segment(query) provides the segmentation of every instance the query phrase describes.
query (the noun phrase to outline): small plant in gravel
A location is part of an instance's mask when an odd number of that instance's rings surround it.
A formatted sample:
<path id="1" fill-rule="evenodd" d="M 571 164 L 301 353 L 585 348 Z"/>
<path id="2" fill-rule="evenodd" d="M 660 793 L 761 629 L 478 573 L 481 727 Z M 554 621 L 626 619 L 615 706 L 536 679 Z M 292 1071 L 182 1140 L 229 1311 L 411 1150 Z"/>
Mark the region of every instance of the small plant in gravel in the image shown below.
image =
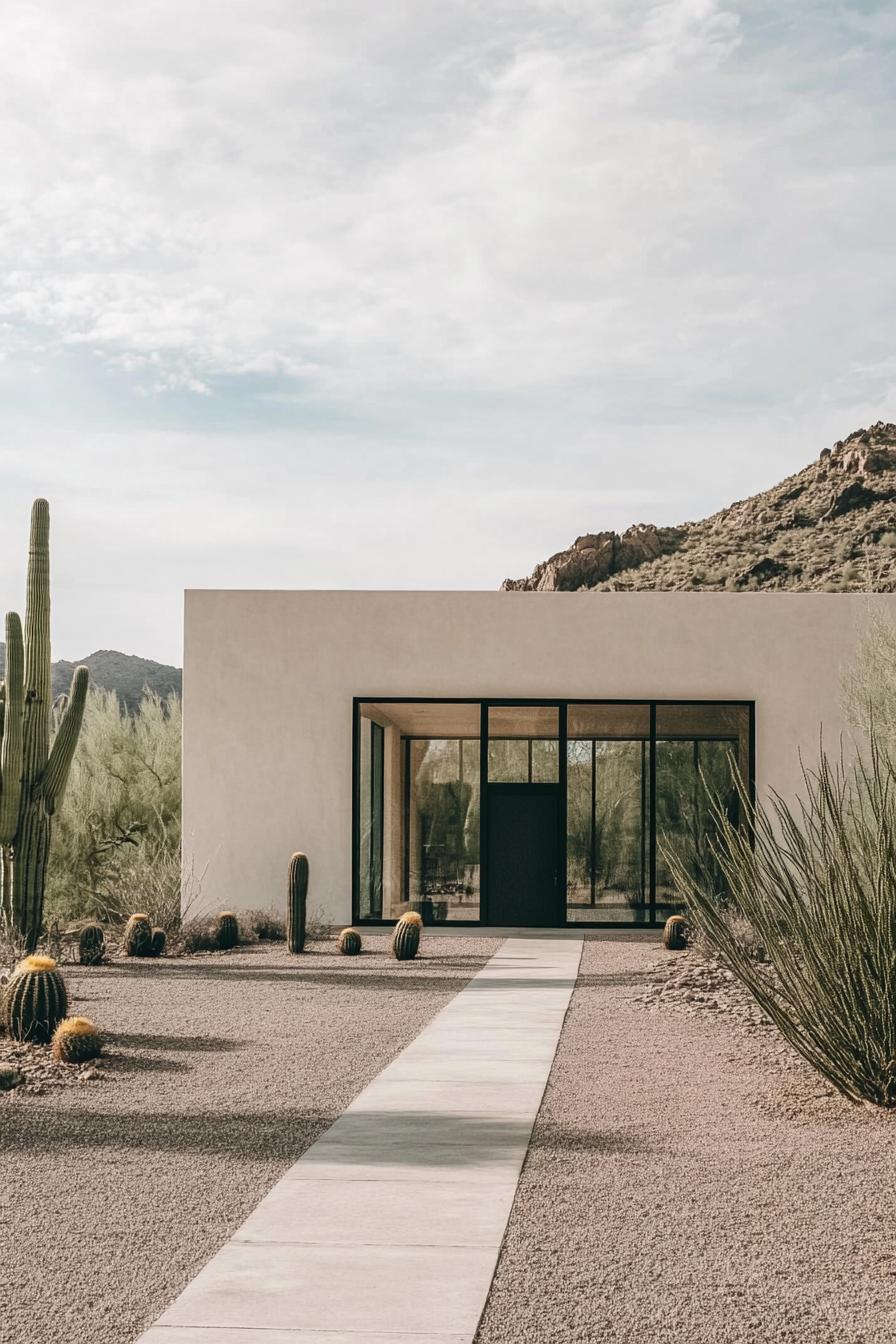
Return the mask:
<path id="1" fill-rule="evenodd" d="M 751 956 L 716 889 L 686 856 L 669 851 L 665 856 L 697 926 L 723 962 L 739 978 L 795 1050 L 849 1100 L 896 1108 L 896 763 L 876 746 L 872 735 L 870 750 L 849 768 L 822 755 L 816 770 L 803 769 L 804 788 L 796 807 L 774 794 L 769 809 L 754 808 L 738 780 L 741 806 L 752 826 L 737 828 L 721 807 L 714 807 L 716 834 L 711 844 L 734 908 L 748 921 L 767 962 Z"/>
<path id="2" fill-rule="evenodd" d="M 12 1066 L 0 1065 L 0 1091 L 10 1091 L 24 1083 L 25 1079 L 25 1075 L 19 1069 Z"/>
<path id="3" fill-rule="evenodd" d="M 22 960 L 16 967 L 5 989 L 3 1000 L 3 1020 L 9 1036 L 18 1041 L 45 1045 L 49 1043 L 58 1023 L 66 1016 L 68 1005 L 66 986 L 53 958 L 33 955 Z"/>
<path id="4" fill-rule="evenodd" d="M 88 966 L 98 965 L 103 959 L 105 952 L 105 941 L 102 927 L 97 923 L 85 925 L 81 931 L 78 942 L 78 957 L 80 964 Z"/>
<path id="5" fill-rule="evenodd" d="M 662 938 L 663 946 L 668 950 L 673 951 L 684 950 L 688 944 L 687 929 L 687 922 L 684 916 L 678 915 L 672 915 L 665 922 Z"/>
<path id="6" fill-rule="evenodd" d="M 216 925 L 198 919 L 184 922 L 177 934 L 176 941 L 176 947 L 178 951 L 188 955 L 204 952 L 218 951 L 218 938 Z"/>
<path id="7" fill-rule="evenodd" d="M 354 956 L 360 954 L 362 947 L 362 942 L 360 934 L 354 928 L 346 928 L 341 931 L 338 941 L 338 947 L 341 954 L 348 956 Z"/>
<path id="8" fill-rule="evenodd" d="M 84 1017 L 69 1017 L 60 1022 L 53 1035 L 51 1045 L 53 1057 L 59 1062 L 69 1064 L 80 1064 L 96 1057 L 102 1052 L 102 1038 L 92 1022 Z"/>
<path id="9" fill-rule="evenodd" d="M 392 953 L 398 961 L 410 960 L 416 957 L 419 949 L 422 924 L 422 917 L 416 912 L 408 912 L 399 919 L 395 927 L 392 940 Z"/>
<path id="10" fill-rule="evenodd" d="M 140 912 L 131 915 L 125 927 L 122 940 L 122 950 L 127 957 L 144 957 L 152 955 L 153 928 L 147 914 Z"/>
<path id="11" fill-rule="evenodd" d="M 286 937 L 286 926 L 283 918 L 277 911 L 257 909 L 246 912 L 243 917 L 243 927 L 248 929 L 259 941 L 284 941 Z"/>
<path id="12" fill-rule="evenodd" d="M 304 948 L 306 933 L 306 920 L 309 868 L 307 856 L 299 851 L 291 857 L 288 874 L 286 931 L 288 950 L 292 953 L 301 953 Z"/>
<path id="13" fill-rule="evenodd" d="M 239 925 L 236 915 L 229 911 L 225 911 L 218 914 L 216 929 L 218 947 L 222 950 L 229 950 L 237 946 L 239 939 Z"/>

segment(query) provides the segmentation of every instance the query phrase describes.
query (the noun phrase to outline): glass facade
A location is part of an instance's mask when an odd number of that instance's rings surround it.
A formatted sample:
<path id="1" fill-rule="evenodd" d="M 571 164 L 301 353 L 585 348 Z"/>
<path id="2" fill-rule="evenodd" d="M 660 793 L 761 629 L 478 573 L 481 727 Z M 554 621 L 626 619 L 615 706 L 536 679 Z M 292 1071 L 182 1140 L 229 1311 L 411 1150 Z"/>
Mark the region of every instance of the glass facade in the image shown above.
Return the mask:
<path id="1" fill-rule="evenodd" d="M 666 857 L 677 849 L 712 873 L 713 805 L 739 823 L 736 773 L 749 790 L 752 778 L 753 708 L 749 702 L 513 702 L 356 701 L 354 919 L 392 921 L 409 909 L 419 909 L 426 922 L 489 922 L 489 882 L 496 914 L 508 909 L 507 881 L 489 870 L 489 851 L 513 856 L 515 835 L 500 828 L 517 825 L 520 843 L 529 840 L 535 815 L 557 841 L 538 881 L 553 886 L 541 896 L 520 889 L 519 904 L 539 924 L 639 924 L 660 922 L 680 905 Z M 531 860 L 512 881 L 524 885 Z M 551 837 L 541 831 L 535 856 Z"/>

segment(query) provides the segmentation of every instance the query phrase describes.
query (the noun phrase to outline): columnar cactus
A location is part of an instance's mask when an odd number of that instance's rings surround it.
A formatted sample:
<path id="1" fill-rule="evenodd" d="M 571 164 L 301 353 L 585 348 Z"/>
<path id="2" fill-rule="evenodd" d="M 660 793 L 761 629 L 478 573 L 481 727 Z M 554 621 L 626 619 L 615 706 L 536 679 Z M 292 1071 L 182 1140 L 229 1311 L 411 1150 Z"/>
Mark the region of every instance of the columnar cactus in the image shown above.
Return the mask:
<path id="1" fill-rule="evenodd" d="M 129 919 L 125 928 L 122 940 L 122 949 L 127 957 L 141 957 L 152 956 L 153 929 L 148 916 L 144 913 L 135 913 Z"/>
<path id="2" fill-rule="evenodd" d="M 663 946 L 668 950 L 684 950 L 687 945 L 687 922 L 684 916 L 674 915 L 668 918 L 664 926 L 662 938 Z"/>
<path id="3" fill-rule="evenodd" d="M 85 925 L 80 934 L 78 948 L 79 964 L 92 966 L 99 964 L 102 960 L 105 952 L 104 935 L 102 927 L 97 923 Z"/>
<path id="4" fill-rule="evenodd" d="M 43 917 L 44 889 L 54 813 L 62 800 L 81 727 L 88 688 L 88 669 L 76 667 L 68 701 L 50 749 L 51 674 L 50 627 L 49 511 L 47 500 L 37 499 L 32 508 L 24 636 L 20 617 L 13 611 L 6 616 L 6 665 L 0 717 L 0 886 L 3 916 L 21 938 L 26 949 L 33 951 L 40 934 Z"/>
<path id="5" fill-rule="evenodd" d="M 422 919 L 418 912 L 408 912 L 399 919 L 395 927 L 392 942 L 393 955 L 399 960 L 409 960 L 415 957 L 419 949 Z"/>
<path id="6" fill-rule="evenodd" d="M 84 1017 L 70 1017 L 60 1022 L 53 1035 L 51 1045 L 53 1057 L 58 1061 L 69 1064 L 78 1064 L 97 1057 L 102 1051 L 102 1038 L 92 1022 Z"/>
<path id="7" fill-rule="evenodd" d="M 216 929 L 217 942 L 220 949 L 229 950 L 236 946 L 239 940 L 239 927 L 237 918 L 231 911 L 223 911 L 218 915 Z"/>
<path id="8" fill-rule="evenodd" d="M 160 927 L 153 927 L 151 930 L 151 939 L 149 955 L 157 958 L 162 956 L 165 950 L 167 939 L 165 930 Z"/>
<path id="9" fill-rule="evenodd" d="M 27 957 L 17 965 L 6 987 L 3 1003 L 3 1013 L 7 1032 L 13 1039 L 45 1045 L 49 1043 L 58 1024 L 66 1015 L 68 1004 L 65 984 L 53 958 L 33 955 Z"/>
<path id="10" fill-rule="evenodd" d="M 354 928 L 344 928 L 339 935 L 338 946 L 339 950 L 343 955 L 350 956 L 358 955 L 361 951 L 362 943 L 360 934 Z"/>
<path id="11" fill-rule="evenodd" d="M 287 940 L 288 950 L 293 953 L 302 953 L 305 944 L 307 895 L 309 868 L 307 856 L 299 851 L 292 855 L 289 866 L 287 900 Z"/>

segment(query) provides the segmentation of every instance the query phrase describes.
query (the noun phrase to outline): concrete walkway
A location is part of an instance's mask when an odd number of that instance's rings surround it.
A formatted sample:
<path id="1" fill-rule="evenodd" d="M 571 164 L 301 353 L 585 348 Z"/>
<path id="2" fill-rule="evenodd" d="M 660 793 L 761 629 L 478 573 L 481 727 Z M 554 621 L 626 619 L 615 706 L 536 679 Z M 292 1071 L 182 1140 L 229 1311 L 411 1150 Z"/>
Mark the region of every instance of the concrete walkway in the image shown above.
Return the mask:
<path id="1" fill-rule="evenodd" d="M 489 1291 L 516 1187 L 576 979 L 582 947 L 581 936 L 509 938 L 479 974 L 364 1091 L 274 1187 L 239 1230 L 141 1339 L 138 1344 L 471 1344 Z"/>

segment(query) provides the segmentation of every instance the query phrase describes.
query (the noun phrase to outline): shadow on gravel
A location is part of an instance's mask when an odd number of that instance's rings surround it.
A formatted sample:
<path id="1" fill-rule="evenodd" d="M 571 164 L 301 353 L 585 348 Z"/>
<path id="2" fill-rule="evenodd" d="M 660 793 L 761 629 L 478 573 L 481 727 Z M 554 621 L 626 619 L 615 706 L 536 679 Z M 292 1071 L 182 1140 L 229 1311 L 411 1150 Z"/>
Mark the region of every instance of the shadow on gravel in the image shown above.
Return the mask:
<path id="1" fill-rule="evenodd" d="M 277 1156 L 291 1162 L 337 1118 L 335 1114 L 289 1110 L 235 1113 L 218 1110 L 158 1113 L 141 1110 L 126 1112 L 89 1111 L 79 1107 L 75 1112 L 53 1111 L 50 1125 L 35 1125 L 35 1107 L 16 1109 L 4 1114 L 4 1147 L 41 1154 L 62 1148 L 85 1149 L 138 1150 L 177 1154 L 206 1153 L 252 1162 Z"/>
<path id="2" fill-rule="evenodd" d="M 390 973 L 362 970 L 328 971 L 297 967 L 296 970 L 268 971 L 241 968 L 199 967 L 192 965 L 182 968 L 175 965 L 165 967 L 157 964 L 153 973 L 161 979 L 167 978 L 172 981 L 211 980 L 230 983 L 241 982 L 249 984 L 275 984 L 309 990 L 327 987 L 394 990 L 399 991 L 452 987 L 459 991 L 466 986 L 464 979 L 458 976 L 433 974 L 415 974 L 400 968 Z M 85 1000 L 94 997 L 79 987 L 81 997 Z M 466 968 L 472 976 L 476 968 Z"/>
<path id="3" fill-rule="evenodd" d="M 577 987 L 626 987 L 643 985 L 649 981 L 652 973 L 646 971 L 633 971 L 602 974 L 590 974 L 580 975 L 577 981 Z"/>
<path id="4" fill-rule="evenodd" d="M 536 1150 L 558 1151 L 562 1153 L 589 1152 L 606 1155 L 632 1155 L 652 1153 L 656 1150 L 643 1136 L 626 1133 L 596 1130 L 585 1130 L 542 1122 L 536 1129 L 530 1143 L 530 1152 Z"/>
<path id="5" fill-rule="evenodd" d="M 292 1164 L 339 1118 L 339 1123 L 318 1151 L 320 1159 L 329 1163 L 354 1163 L 398 1165 L 473 1166 L 480 1168 L 524 1152 L 531 1120 L 409 1112 L 324 1113 L 294 1109 L 234 1113 L 218 1110 L 173 1113 L 84 1111 L 52 1113 L 52 1124 L 35 1125 L 34 1107 L 9 1112 L 4 1131 L 4 1147 L 37 1154 L 66 1148 L 153 1151 L 159 1153 L 212 1155 L 249 1163 L 276 1158 Z"/>
<path id="6" fill-rule="evenodd" d="M 189 1072 L 191 1066 L 181 1060 L 173 1060 L 165 1057 L 145 1054 L 129 1055 L 114 1052 L 102 1055 L 102 1062 L 109 1064 L 114 1073 L 142 1073 L 147 1072 L 180 1073 Z"/>
<path id="7" fill-rule="evenodd" d="M 248 1043 L 244 1041 L 210 1036 L 173 1036 L 120 1032 L 104 1032 L 104 1037 L 112 1044 L 123 1047 L 146 1048 L 167 1051 L 178 1051 L 214 1053 L 244 1049 Z"/>

